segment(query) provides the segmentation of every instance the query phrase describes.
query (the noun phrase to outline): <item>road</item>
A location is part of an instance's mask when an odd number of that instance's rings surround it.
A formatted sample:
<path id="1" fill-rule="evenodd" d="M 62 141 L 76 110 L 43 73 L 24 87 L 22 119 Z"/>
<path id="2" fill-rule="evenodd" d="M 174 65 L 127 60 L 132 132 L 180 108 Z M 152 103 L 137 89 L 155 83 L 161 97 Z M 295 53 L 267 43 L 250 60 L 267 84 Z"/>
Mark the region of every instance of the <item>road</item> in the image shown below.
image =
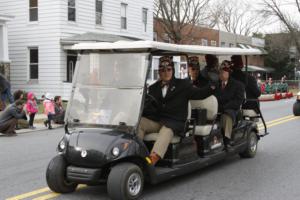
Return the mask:
<path id="1" fill-rule="evenodd" d="M 225 160 L 214 165 L 194 173 L 167 181 L 154 186 L 150 185 L 146 185 L 142 198 L 146 200 L 154 199 L 163 200 L 172 200 L 176 199 L 181 200 L 263 200 L 286 199 L 299 199 L 300 193 L 300 175 L 299 171 L 300 161 L 299 157 L 300 147 L 300 139 L 299 135 L 300 119 L 292 117 L 292 105 L 295 99 L 272 102 L 263 102 L 261 105 L 266 121 L 269 122 L 269 129 L 270 135 L 260 140 L 258 153 L 254 159 L 241 159 L 237 156 Z M 50 159 L 56 155 L 56 146 L 59 140 L 63 135 L 63 129 L 55 129 L 55 130 L 21 134 L 16 137 L 0 137 L 0 200 L 27 200 L 31 199 L 38 200 L 52 199 L 59 200 L 90 200 L 109 199 L 106 190 L 105 186 L 84 187 L 71 194 L 63 195 L 52 193 L 47 187 L 45 179 L 45 173 L 46 167 Z"/>

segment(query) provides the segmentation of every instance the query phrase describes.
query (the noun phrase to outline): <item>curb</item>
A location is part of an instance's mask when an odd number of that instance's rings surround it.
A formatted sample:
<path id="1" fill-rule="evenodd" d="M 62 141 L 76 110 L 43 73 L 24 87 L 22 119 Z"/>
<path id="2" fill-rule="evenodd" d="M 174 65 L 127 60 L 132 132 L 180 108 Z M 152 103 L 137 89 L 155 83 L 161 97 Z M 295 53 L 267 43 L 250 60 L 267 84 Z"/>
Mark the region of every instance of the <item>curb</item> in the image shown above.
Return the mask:
<path id="1" fill-rule="evenodd" d="M 24 129 L 16 130 L 17 135 L 18 134 L 29 133 L 40 131 L 44 131 L 49 130 L 48 128 L 43 126 L 44 127 L 39 127 L 42 125 L 38 125 L 40 126 L 35 129 L 30 129 L 26 128 L 28 129 Z M 50 130 L 54 130 L 59 128 L 63 128 L 65 126 L 63 125 L 58 125 L 54 124 L 52 125 L 53 129 Z"/>

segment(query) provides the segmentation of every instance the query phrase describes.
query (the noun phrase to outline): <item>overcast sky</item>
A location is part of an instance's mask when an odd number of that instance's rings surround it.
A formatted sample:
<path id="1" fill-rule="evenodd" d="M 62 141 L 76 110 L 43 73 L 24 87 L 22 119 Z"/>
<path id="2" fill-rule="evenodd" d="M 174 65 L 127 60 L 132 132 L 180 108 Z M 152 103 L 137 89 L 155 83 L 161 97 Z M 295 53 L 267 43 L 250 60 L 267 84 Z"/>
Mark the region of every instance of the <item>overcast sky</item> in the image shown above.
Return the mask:
<path id="1" fill-rule="evenodd" d="M 281 9 L 288 15 L 292 17 L 293 19 L 297 19 L 297 21 L 300 21 L 300 15 L 297 9 L 296 5 L 295 0 L 276 0 L 279 4 Z M 263 27 L 261 32 L 266 33 L 275 33 L 280 32 L 285 29 L 284 28 L 281 23 L 277 18 L 274 18 L 270 24 Z M 256 9 L 261 9 L 263 8 L 262 3 L 264 1 L 260 0 L 244 0 L 250 2 L 255 8 Z"/>

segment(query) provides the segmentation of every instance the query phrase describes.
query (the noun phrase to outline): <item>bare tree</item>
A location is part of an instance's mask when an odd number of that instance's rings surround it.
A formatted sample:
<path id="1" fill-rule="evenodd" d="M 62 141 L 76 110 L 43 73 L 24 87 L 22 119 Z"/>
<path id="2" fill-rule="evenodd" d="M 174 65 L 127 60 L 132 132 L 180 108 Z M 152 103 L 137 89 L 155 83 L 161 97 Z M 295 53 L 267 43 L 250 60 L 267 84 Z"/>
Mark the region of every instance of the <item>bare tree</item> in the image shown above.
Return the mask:
<path id="1" fill-rule="evenodd" d="M 241 35 L 250 36 L 254 32 L 258 32 L 261 26 L 267 22 L 261 18 L 256 12 L 254 8 L 250 4 L 243 0 L 225 0 L 223 1 L 218 1 L 214 6 L 211 11 L 213 13 L 211 17 L 212 17 L 216 24 L 216 27 L 220 30 L 225 30 L 232 33 Z"/>
<path id="2" fill-rule="evenodd" d="M 211 0 L 155 0 L 154 7 L 155 12 L 154 14 L 159 24 L 163 27 L 164 31 L 168 36 L 174 43 L 181 43 L 184 39 L 189 37 L 192 32 L 195 25 L 202 24 L 207 18 L 206 11 L 208 4 Z"/>
<path id="3" fill-rule="evenodd" d="M 299 40 L 300 24 L 299 20 L 300 12 L 300 0 L 263 0 L 263 4 L 262 13 L 265 17 L 274 17 L 278 20 L 279 19 L 286 29 L 287 32 L 290 33 L 290 36 L 293 41 L 294 42 L 298 52 L 300 52 L 300 44 Z"/>

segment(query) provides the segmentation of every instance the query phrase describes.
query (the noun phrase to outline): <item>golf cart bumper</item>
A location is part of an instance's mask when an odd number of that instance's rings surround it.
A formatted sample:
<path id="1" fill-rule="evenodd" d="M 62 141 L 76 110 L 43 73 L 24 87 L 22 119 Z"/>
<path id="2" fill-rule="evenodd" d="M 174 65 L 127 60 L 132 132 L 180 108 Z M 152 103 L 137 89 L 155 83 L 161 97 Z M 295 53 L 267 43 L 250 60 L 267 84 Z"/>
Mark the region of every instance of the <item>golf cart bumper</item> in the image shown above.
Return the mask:
<path id="1" fill-rule="evenodd" d="M 66 173 L 67 179 L 68 180 L 72 182 L 88 184 L 92 184 L 101 183 L 101 174 L 102 170 L 101 169 L 85 168 L 72 166 L 68 166 L 67 169 Z"/>

